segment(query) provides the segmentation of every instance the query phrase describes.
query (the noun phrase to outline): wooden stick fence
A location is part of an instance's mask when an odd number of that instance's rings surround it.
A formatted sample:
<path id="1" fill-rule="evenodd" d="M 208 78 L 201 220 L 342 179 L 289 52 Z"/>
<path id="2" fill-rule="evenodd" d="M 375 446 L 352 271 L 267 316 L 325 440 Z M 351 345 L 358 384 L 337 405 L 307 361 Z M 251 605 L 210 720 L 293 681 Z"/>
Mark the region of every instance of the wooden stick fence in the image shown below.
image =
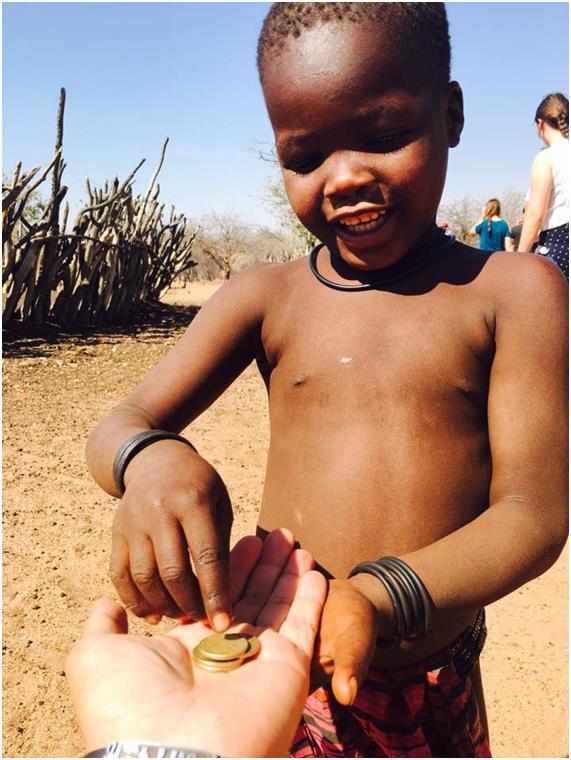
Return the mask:
<path id="1" fill-rule="evenodd" d="M 67 232 L 69 208 L 67 202 L 60 222 L 60 207 L 68 189 L 60 183 L 66 163 L 62 160 L 63 125 L 65 92 L 62 88 L 58 111 L 55 156 L 43 172 L 37 167 L 23 174 L 19 162 L 10 181 L 3 185 L 3 316 L 5 324 L 14 321 L 39 325 L 50 323 L 62 326 L 93 326 L 126 321 L 144 301 L 155 301 L 177 276 L 194 266 L 191 254 L 196 231 L 189 232 L 185 215 L 175 213 L 174 206 L 166 216 L 163 202 L 159 201 L 160 187 L 156 180 L 164 160 L 168 137 L 163 145 L 159 163 L 144 196 L 133 196 L 132 180 L 144 161 L 143 159 L 123 183 L 116 178 L 101 189 L 93 188 L 87 179 L 88 205 L 78 213 L 71 231 Z M 52 172 L 51 195 L 42 214 L 33 223 L 26 219 L 25 210 L 32 194 Z"/>

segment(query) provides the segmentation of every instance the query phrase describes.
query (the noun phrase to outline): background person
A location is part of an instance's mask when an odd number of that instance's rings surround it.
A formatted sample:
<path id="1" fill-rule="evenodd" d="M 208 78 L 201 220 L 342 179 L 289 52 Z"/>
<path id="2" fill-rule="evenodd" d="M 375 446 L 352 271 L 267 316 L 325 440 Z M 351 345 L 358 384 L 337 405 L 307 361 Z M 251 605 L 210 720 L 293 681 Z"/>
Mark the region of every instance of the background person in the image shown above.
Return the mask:
<path id="1" fill-rule="evenodd" d="M 127 612 L 111 599 L 100 599 L 93 606 L 82 636 L 68 656 L 66 672 L 82 735 L 89 751 L 96 751 L 114 742 L 134 740 L 157 743 L 170 748 L 185 748 L 232 757 L 285 756 L 300 718 L 309 687 L 309 672 L 314 640 L 328 585 L 323 575 L 311 570 L 314 561 L 308 551 L 295 550 L 291 532 L 277 529 L 264 541 L 251 535 L 239 541 L 230 554 L 230 567 L 235 619 L 251 624 L 230 628 L 256 633 L 262 646 L 259 655 L 230 673 L 211 673 L 192 666 L 191 649 L 213 631 L 202 623 L 178 625 L 165 634 L 150 637 L 127 635 Z"/>
<path id="2" fill-rule="evenodd" d="M 504 220 L 500 218 L 501 208 L 499 199 L 492 198 L 486 203 L 482 210 L 482 218 L 480 222 L 469 230 L 469 234 L 473 236 L 479 235 L 479 249 L 491 252 L 509 250 L 513 250 L 510 228 L 508 223 Z"/>
<path id="3" fill-rule="evenodd" d="M 531 251 L 533 243 L 540 237 L 536 252 L 550 256 L 568 278 L 569 274 L 569 165 L 571 157 L 569 149 L 569 105 L 567 97 L 561 93 L 551 93 L 543 99 L 537 109 L 535 116 L 538 137 L 543 141 L 546 147 L 537 154 L 532 163 L 530 197 L 527 205 L 519 247 L 519 252 Z"/>

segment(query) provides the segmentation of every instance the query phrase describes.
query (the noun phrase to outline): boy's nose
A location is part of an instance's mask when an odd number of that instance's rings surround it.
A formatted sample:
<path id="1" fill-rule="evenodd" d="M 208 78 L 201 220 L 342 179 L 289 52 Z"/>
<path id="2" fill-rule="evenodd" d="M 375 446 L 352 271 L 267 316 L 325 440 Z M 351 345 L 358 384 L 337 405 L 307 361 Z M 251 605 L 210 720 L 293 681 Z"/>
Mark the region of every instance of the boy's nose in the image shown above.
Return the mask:
<path id="1" fill-rule="evenodd" d="M 376 179 L 370 168 L 366 166 L 356 153 L 345 152 L 330 157 L 328 171 L 324 188 L 324 196 L 331 200 L 350 197 L 354 195 L 362 195 L 364 189 L 376 185 Z"/>

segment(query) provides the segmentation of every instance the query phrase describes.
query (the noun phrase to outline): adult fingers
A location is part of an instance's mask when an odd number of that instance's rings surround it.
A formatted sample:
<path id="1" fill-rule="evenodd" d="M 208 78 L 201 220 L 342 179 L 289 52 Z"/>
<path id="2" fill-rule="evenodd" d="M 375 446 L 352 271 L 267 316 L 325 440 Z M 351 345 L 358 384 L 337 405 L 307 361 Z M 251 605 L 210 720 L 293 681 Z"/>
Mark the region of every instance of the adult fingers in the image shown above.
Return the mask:
<path id="1" fill-rule="evenodd" d="M 199 585 L 191 567 L 187 544 L 182 529 L 177 522 L 173 520 L 152 539 L 152 543 L 160 577 L 166 591 L 177 607 L 186 615 L 194 619 L 200 619 L 204 617 L 204 612 Z"/>
<path id="2" fill-rule="evenodd" d="M 316 636 L 323 607 L 327 594 L 327 582 L 324 576 L 318 572 L 313 570 L 306 573 L 301 577 L 294 597 L 286 617 L 278 632 L 287 638 L 310 659 L 312 655 Z"/>
<path id="3" fill-rule="evenodd" d="M 145 615 L 152 613 L 158 613 L 174 617 L 180 617 L 180 611 L 163 584 L 157 564 L 152 542 L 147 536 L 129 546 L 130 575 L 145 603 Z"/>
<path id="4" fill-rule="evenodd" d="M 229 628 L 231 611 L 229 588 L 229 548 L 226 542 L 221 539 L 212 516 L 212 511 L 208 505 L 197 506 L 184 516 L 182 525 L 191 554 L 195 572 L 198 581 L 205 610 L 212 627 L 219 632 Z"/>
<path id="5" fill-rule="evenodd" d="M 263 541 L 257 536 L 251 535 L 243 538 L 234 546 L 230 553 L 229 561 L 230 583 L 230 594 L 232 605 L 236 604 L 242 593 L 250 575 L 259 560 L 263 547 Z"/>
<path id="6" fill-rule="evenodd" d="M 283 529 L 278 529 L 271 532 L 265 540 L 260 558 L 247 583 L 241 598 L 234 610 L 234 618 L 236 622 L 254 623 L 263 607 L 267 602 L 276 583 L 288 561 L 294 546 L 293 534 L 289 530 Z"/>
<path id="7" fill-rule="evenodd" d="M 339 702 L 344 705 L 352 705 L 357 695 L 358 689 L 365 679 L 366 675 L 374 650 L 375 640 L 361 625 L 351 625 L 335 643 L 334 658 L 334 671 L 332 681 L 332 687 L 334 695 Z"/>
<path id="8" fill-rule="evenodd" d="M 100 598 L 92 606 L 88 618 L 83 627 L 83 637 L 101 634 L 122 634 L 127 633 L 128 627 L 127 615 L 124 609 L 112 599 L 108 598 Z"/>
<path id="9" fill-rule="evenodd" d="M 298 549 L 293 551 L 275 585 L 269 598 L 256 619 L 256 625 L 270 627 L 278 631 L 288 613 L 296 593 L 301 577 L 314 567 L 315 562 L 311 554 L 303 549 Z"/>

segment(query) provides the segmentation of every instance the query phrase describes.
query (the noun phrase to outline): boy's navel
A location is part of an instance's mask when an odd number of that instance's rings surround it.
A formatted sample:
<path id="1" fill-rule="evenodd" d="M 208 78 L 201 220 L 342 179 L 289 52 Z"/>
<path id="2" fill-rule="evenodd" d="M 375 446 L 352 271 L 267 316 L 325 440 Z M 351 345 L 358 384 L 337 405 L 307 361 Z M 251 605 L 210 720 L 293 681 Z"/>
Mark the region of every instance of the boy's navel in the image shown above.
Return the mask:
<path id="1" fill-rule="evenodd" d="M 306 377 L 303 375 L 297 375 L 293 380 L 293 386 L 296 387 L 302 386 L 304 385 L 306 381 Z"/>

